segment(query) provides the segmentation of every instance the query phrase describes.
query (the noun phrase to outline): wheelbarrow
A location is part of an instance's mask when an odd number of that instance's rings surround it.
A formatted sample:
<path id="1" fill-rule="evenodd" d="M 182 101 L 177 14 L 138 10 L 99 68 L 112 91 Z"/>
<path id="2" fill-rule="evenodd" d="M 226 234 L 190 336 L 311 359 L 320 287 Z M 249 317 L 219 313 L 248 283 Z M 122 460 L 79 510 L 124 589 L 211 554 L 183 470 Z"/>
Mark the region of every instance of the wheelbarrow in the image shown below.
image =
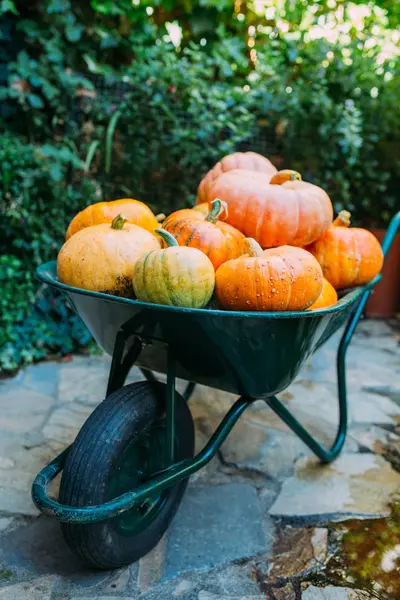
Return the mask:
<path id="1" fill-rule="evenodd" d="M 86 421 L 74 442 L 38 474 L 32 486 L 32 498 L 39 510 L 60 520 L 63 534 L 71 550 L 89 566 L 102 569 L 116 568 L 137 560 L 151 550 L 163 536 L 178 509 L 190 476 L 203 467 L 212 459 L 244 411 L 256 400 L 264 401 L 313 452 L 323 462 L 328 463 L 337 457 L 345 443 L 347 423 L 346 352 L 369 295 L 380 276 L 365 286 L 347 291 L 333 307 L 313 311 L 261 313 L 223 311 L 210 309 L 190 309 L 150 304 L 66 286 L 57 280 L 55 261 L 39 266 L 37 273 L 40 280 L 64 292 L 99 344 L 112 358 L 105 398 Z M 347 321 L 337 354 L 339 422 L 334 442 L 329 449 L 321 445 L 276 396 L 290 385 L 309 356 Z M 239 396 L 202 450 L 194 456 L 194 425 L 187 402 L 197 383 L 233 393 Z M 400 212 L 392 219 L 382 246 L 385 256 L 400 226 Z M 58 502 L 48 496 L 47 490 L 50 482 L 62 471 Z M 141 369 L 146 380 L 123 385 L 134 363 Z M 189 382 L 182 396 L 176 390 L 176 378 Z M 153 372 L 166 375 L 166 384 L 158 382 Z"/>

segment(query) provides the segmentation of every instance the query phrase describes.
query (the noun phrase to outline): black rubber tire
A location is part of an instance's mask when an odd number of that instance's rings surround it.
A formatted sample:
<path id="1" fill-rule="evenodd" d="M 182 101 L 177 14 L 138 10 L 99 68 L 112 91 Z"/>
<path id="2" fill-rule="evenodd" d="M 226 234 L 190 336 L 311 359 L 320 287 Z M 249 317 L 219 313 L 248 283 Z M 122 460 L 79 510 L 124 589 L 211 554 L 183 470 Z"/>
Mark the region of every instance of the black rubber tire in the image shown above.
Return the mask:
<path id="1" fill-rule="evenodd" d="M 63 471 L 59 494 L 60 502 L 72 506 L 79 506 L 101 504 L 110 499 L 108 485 L 115 466 L 134 437 L 164 416 L 165 408 L 165 385 L 158 382 L 139 382 L 124 387 L 111 394 L 97 407 L 81 429 L 72 447 Z M 121 534 L 112 524 L 112 519 L 104 522 L 87 524 L 77 524 L 61 523 L 62 532 L 69 547 L 86 565 L 99 569 L 112 569 L 134 562 L 146 554 L 158 543 L 175 515 L 184 494 L 188 480 L 184 480 L 165 492 L 166 496 L 159 511 L 144 529 L 132 535 Z M 194 453 L 194 428 L 190 410 L 180 395 L 176 393 L 176 433 L 178 442 L 176 446 L 176 460 L 191 458 Z"/>

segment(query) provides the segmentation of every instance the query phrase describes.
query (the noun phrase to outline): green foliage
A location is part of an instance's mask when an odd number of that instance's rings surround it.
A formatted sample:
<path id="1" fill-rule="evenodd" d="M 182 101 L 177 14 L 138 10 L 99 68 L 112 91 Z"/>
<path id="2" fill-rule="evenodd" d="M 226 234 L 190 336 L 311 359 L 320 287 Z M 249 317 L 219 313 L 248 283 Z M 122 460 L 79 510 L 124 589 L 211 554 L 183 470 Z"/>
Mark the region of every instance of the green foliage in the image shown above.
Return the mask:
<path id="1" fill-rule="evenodd" d="M 55 258 L 65 233 L 65 223 L 87 202 L 94 193 L 93 183 L 83 176 L 76 189 L 65 183 L 68 169 L 72 166 L 78 168 L 82 163 L 68 147 L 51 145 L 33 146 L 16 137 L 5 135 L 0 137 L 0 162 L 2 166 L 0 182 L 0 283 L 2 292 L 0 299 L 0 369 L 11 370 L 22 364 L 45 357 L 48 352 L 69 352 L 88 343 L 91 337 L 78 318 L 66 307 L 62 298 L 50 290 L 40 290 L 35 277 L 35 269 L 40 263 Z"/>
<path id="2" fill-rule="evenodd" d="M 397 27 L 400 5 L 396 0 L 377 0 L 373 3 L 338 0 L 263 2 L 249 0 L 92 0 L 89 4 L 71 0 L 46 0 L 33 6 L 21 0 L 0 0 L 0 125 L 10 133 L 0 137 L 0 274 L 4 289 L 1 307 L 0 367 L 8 369 L 45 355 L 48 350 L 65 352 L 87 342 L 87 331 L 77 329 L 78 321 L 50 291 L 39 294 L 33 271 L 40 262 L 55 258 L 70 217 L 90 202 L 127 196 L 146 200 L 155 211 L 166 213 L 194 201 L 200 177 L 223 155 L 239 149 L 263 149 L 279 167 L 289 166 L 300 171 L 305 179 L 325 187 L 338 209 L 351 209 L 355 222 L 371 226 L 384 226 L 399 207 L 400 135 L 400 64 Z"/>
<path id="3" fill-rule="evenodd" d="M 79 318 L 66 305 L 63 298 L 47 288 L 41 290 L 36 283 L 33 270 L 27 269 L 25 264 L 12 255 L 5 255 L 0 257 L 0 281 L 2 292 L 0 300 L 0 368 L 5 371 L 12 371 L 23 364 L 44 358 L 51 352 L 65 354 L 86 346 L 91 342 L 91 336 Z"/>

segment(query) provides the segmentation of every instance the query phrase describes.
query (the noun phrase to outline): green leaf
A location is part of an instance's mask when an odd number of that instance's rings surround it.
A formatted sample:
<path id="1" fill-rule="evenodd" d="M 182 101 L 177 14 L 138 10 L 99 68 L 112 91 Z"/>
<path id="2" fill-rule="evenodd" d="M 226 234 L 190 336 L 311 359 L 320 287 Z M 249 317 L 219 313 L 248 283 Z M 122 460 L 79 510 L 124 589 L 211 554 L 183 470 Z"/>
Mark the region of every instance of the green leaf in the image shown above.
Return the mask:
<path id="1" fill-rule="evenodd" d="M 82 25 L 74 23 L 75 24 L 70 24 L 66 26 L 65 31 L 66 38 L 71 42 L 78 42 L 81 38 L 82 34 L 85 29 L 86 28 Z"/>
<path id="2" fill-rule="evenodd" d="M 41 97 L 35 94 L 30 93 L 27 97 L 30 104 L 33 108 L 35 108 L 39 109 L 44 107 L 44 103 Z"/>
<path id="3" fill-rule="evenodd" d="M 0 15 L 5 13 L 10 12 L 15 15 L 19 15 L 19 13 L 17 9 L 13 0 L 2 0 L 0 4 Z"/>
<path id="4" fill-rule="evenodd" d="M 49 14 L 54 13 L 62 13 L 67 11 L 70 7 L 71 6 L 69 0 L 51 0 L 48 5 L 47 7 L 47 11 Z"/>
<path id="5" fill-rule="evenodd" d="M 49 173 L 52 179 L 57 182 L 61 181 L 61 180 L 63 176 L 63 172 L 61 167 L 60 164 L 54 163 L 50 166 L 49 171 Z"/>

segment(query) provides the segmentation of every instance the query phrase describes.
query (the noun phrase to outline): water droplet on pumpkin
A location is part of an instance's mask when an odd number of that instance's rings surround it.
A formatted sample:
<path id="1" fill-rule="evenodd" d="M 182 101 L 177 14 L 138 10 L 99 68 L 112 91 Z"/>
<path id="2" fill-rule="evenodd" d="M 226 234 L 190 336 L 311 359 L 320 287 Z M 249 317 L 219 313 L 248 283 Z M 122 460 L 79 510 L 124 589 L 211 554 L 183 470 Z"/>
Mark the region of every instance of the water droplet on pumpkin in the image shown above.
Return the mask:
<path id="1" fill-rule="evenodd" d="M 273 293 L 277 292 L 276 291 L 275 287 L 274 289 L 273 287 L 271 291 L 273 292 L 271 293 Z"/>
<path id="2" fill-rule="evenodd" d="M 248 300 L 247 299 L 246 304 L 250 305 L 250 301 Z"/>

